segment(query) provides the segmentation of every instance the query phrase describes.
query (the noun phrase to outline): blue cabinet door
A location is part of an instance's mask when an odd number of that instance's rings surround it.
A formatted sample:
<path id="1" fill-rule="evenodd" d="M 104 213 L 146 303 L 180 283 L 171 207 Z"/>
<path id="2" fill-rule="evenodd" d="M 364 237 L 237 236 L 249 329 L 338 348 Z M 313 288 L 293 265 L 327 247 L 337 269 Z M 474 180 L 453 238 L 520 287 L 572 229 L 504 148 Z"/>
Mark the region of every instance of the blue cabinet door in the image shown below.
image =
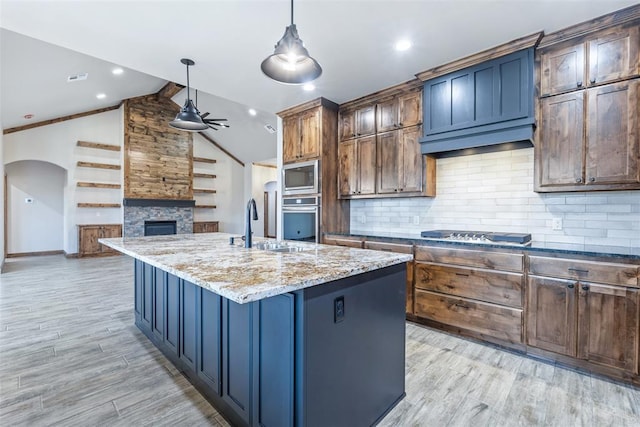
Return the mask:
<path id="1" fill-rule="evenodd" d="M 153 292 L 154 272 L 154 268 L 147 264 L 143 264 L 142 281 L 142 293 L 141 322 L 141 326 L 147 330 L 151 330 L 153 311 Z"/>
<path id="2" fill-rule="evenodd" d="M 252 346 L 252 311 L 254 304 L 238 304 L 224 298 L 223 303 L 223 375 L 222 384 L 223 392 L 222 396 L 226 403 L 245 421 L 250 424 L 250 414 L 252 390 L 252 378 L 253 372 L 251 360 Z"/>
<path id="3" fill-rule="evenodd" d="M 180 308 L 180 288 L 181 280 L 172 274 L 166 273 L 165 298 L 165 314 L 164 337 L 165 344 L 170 350 L 176 354 L 178 354 L 179 342 L 179 326 L 180 322 L 179 318 Z"/>
<path id="4" fill-rule="evenodd" d="M 424 135 L 429 136 L 528 117 L 533 116 L 533 49 L 526 49 L 430 80 L 425 82 L 423 95 Z"/>
<path id="5" fill-rule="evenodd" d="M 258 344 L 258 402 L 257 411 L 258 425 L 266 427 L 285 427 L 294 425 L 294 296 L 290 294 L 283 294 L 260 301 L 257 326 L 259 330 Z"/>
<path id="6" fill-rule="evenodd" d="M 222 307 L 222 297 L 203 288 L 199 288 L 200 294 L 198 340 L 197 375 L 202 380 L 213 390 L 219 395 L 221 390 L 221 349 L 222 339 L 221 335 Z"/>
<path id="7" fill-rule="evenodd" d="M 180 339 L 179 358 L 193 371 L 195 371 L 196 363 L 196 354 L 197 348 L 196 344 L 197 332 L 197 292 L 199 287 L 183 279 L 181 288 L 180 309 Z"/>
<path id="8" fill-rule="evenodd" d="M 144 267 L 144 263 L 136 259 L 134 262 L 134 276 L 135 274 L 134 283 L 134 309 L 135 319 L 137 323 L 141 320 L 142 304 L 142 292 L 144 276 L 143 277 Z"/>
<path id="9" fill-rule="evenodd" d="M 157 338 L 162 342 L 164 339 L 164 330 L 165 316 L 164 314 L 165 310 L 164 301 L 166 277 L 167 273 L 160 269 L 154 268 L 154 279 L 152 287 L 153 294 L 152 321 L 152 331 Z"/>

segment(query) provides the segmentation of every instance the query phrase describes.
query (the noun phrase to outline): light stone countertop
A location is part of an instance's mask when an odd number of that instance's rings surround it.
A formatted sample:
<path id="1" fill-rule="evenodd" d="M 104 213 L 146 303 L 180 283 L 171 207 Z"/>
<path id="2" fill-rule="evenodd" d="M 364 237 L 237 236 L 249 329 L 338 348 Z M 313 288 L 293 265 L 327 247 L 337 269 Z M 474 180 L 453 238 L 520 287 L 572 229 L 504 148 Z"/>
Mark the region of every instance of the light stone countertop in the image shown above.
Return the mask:
<path id="1" fill-rule="evenodd" d="M 166 271 L 216 293 L 237 303 L 246 303 L 302 289 L 412 260 L 411 255 L 292 241 L 286 242 L 293 246 L 305 247 L 305 251 L 286 253 L 272 252 L 254 248 L 244 248 L 242 240 L 236 235 L 224 233 L 199 233 L 162 236 L 98 239 L 101 243 L 125 254 Z M 254 244 L 264 241 L 275 241 L 272 239 L 254 238 Z M 228 239 L 233 236 L 237 244 L 231 246 Z"/>

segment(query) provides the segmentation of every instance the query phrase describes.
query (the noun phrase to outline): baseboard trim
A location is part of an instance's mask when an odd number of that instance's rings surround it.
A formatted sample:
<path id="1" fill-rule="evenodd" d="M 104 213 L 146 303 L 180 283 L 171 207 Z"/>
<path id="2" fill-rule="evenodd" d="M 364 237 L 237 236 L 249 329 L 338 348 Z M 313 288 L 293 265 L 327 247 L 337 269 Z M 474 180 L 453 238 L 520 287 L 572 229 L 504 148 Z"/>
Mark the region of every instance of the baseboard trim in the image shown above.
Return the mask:
<path id="1" fill-rule="evenodd" d="M 77 253 L 67 253 L 65 250 L 64 255 L 67 258 L 78 258 L 79 256 L 79 254 Z"/>
<path id="2" fill-rule="evenodd" d="M 21 253 L 16 253 L 8 254 L 7 253 L 6 258 L 16 258 L 21 257 L 38 256 L 57 255 L 64 254 L 64 250 L 53 250 L 51 251 L 27 252 Z"/>
<path id="3" fill-rule="evenodd" d="M 1 275 L 4 271 L 5 262 L 5 258 L 4 257 L 0 263 L 0 273 Z"/>

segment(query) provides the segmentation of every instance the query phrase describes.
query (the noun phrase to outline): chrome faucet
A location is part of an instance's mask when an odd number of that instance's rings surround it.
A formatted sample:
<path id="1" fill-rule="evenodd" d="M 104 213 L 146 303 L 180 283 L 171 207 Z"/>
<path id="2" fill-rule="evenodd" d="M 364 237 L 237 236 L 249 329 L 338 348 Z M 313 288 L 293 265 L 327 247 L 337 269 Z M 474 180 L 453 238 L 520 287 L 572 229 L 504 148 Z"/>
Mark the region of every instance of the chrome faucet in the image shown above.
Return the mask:
<path id="1" fill-rule="evenodd" d="M 252 198 L 250 198 L 247 204 L 246 211 L 245 236 L 245 248 L 252 248 L 252 240 L 251 219 L 251 210 L 253 210 L 253 220 L 258 220 L 258 216 L 256 204 L 255 200 Z"/>

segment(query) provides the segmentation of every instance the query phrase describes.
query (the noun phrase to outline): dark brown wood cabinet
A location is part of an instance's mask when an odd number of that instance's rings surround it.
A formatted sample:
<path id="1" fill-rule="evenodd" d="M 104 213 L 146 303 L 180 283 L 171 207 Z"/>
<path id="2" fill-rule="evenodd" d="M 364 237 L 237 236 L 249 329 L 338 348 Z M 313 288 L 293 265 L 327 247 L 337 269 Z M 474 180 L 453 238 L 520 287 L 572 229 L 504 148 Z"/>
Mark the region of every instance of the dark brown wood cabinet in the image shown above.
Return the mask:
<path id="1" fill-rule="evenodd" d="M 78 256 L 81 257 L 93 256 L 116 255 L 120 253 L 110 248 L 99 243 L 97 239 L 108 238 L 122 237 L 122 224 L 91 224 L 89 225 L 78 225 Z"/>
<path id="2" fill-rule="evenodd" d="M 639 311 L 638 267 L 633 265 L 530 256 L 527 292 L 527 344 L 540 349 L 580 359 L 633 374 L 638 374 L 638 337 L 640 324 Z"/>
<path id="3" fill-rule="evenodd" d="M 321 126 L 321 112 L 319 107 L 317 107 L 294 116 L 283 119 L 283 163 L 289 163 L 315 159 L 320 156 L 320 146 L 321 136 L 320 132 Z"/>
<path id="4" fill-rule="evenodd" d="M 338 174 L 339 197 L 357 195 L 366 195 L 375 194 L 376 189 L 375 185 L 376 169 L 376 135 L 362 138 L 354 139 L 341 142 L 338 146 L 338 157 L 339 161 Z"/>
<path id="5" fill-rule="evenodd" d="M 544 37 L 536 54 L 539 73 L 538 129 L 536 133 L 535 156 L 535 190 L 539 192 L 571 191 L 620 190 L 640 189 L 640 132 L 639 128 L 640 42 L 640 20 L 634 11 L 636 18 L 604 29 L 600 22 L 591 29 L 582 24 Z"/>
<path id="6" fill-rule="evenodd" d="M 342 141 L 354 138 L 376 134 L 375 119 L 375 105 L 367 105 L 362 108 L 341 110 L 339 120 L 339 139 Z"/>
<path id="7" fill-rule="evenodd" d="M 219 221 L 199 221 L 193 223 L 193 233 L 211 233 L 219 231 Z"/>
<path id="8" fill-rule="evenodd" d="M 405 127 L 415 126 L 421 124 L 422 120 L 422 91 L 415 91 L 379 102 L 376 106 L 376 131 L 379 133 L 390 131 Z"/>
<path id="9" fill-rule="evenodd" d="M 421 154 L 419 140 L 422 128 L 418 127 L 404 128 L 399 130 L 378 135 L 378 193 L 422 193 L 424 188 L 425 195 L 435 195 L 433 180 L 427 180 L 426 171 L 435 167 L 430 163 L 434 160 Z"/>

